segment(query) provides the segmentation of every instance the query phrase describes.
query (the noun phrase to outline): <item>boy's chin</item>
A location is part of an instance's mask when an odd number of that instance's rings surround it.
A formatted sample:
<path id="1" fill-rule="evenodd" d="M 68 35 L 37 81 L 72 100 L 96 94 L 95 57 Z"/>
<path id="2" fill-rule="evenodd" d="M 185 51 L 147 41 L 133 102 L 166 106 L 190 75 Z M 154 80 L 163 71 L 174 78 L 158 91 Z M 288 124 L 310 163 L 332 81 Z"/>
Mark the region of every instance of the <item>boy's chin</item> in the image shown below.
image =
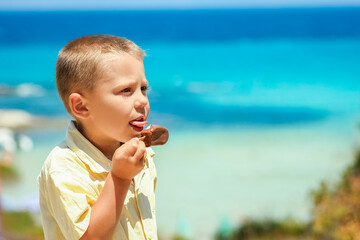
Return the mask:
<path id="1" fill-rule="evenodd" d="M 131 140 L 132 139 L 136 137 L 139 137 L 137 138 L 141 137 L 141 133 L 135 133 L 137 134 L 133 134 L 127 137 L 123 138 L 122 137 L 119 141 L 120 143 L 124 143 Z"/>

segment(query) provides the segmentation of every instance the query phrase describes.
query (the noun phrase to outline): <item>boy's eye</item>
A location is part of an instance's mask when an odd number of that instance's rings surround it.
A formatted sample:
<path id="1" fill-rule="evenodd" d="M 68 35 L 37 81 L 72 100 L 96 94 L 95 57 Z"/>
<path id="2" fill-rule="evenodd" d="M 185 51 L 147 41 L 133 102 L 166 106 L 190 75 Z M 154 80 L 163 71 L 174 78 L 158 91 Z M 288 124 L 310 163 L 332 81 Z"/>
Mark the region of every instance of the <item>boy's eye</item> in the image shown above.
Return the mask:
<path id="1" fill-rule="evenodd" d="M 145 91 L 149 90 L 149 87 L 147 86 L 143 86 L 142 88 L 141 86 L 141 91 Z"/>
<path id="2" fill-rule="evenodd" d="M 141 91 L 144 91 L 145 92 L 150 90 L 150 87 L 148 86 L 143 86 L 142 88 L 141 86 Z"/>
<path id="3" fill-rule="evenodd" d="M 126 88 L 122 90 L 121 89 L 121 93 L 126 93 L 131 92 L 131 88 Z"/>

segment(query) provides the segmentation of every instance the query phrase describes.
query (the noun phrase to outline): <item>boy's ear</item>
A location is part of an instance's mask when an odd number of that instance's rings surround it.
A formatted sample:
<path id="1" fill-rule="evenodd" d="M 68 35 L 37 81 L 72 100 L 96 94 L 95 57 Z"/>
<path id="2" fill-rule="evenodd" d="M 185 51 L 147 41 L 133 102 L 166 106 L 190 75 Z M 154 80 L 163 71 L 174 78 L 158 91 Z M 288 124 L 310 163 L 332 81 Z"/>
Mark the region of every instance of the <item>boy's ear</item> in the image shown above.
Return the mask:
<path id="1" fill-rule="evenodd" d="M 69 106 L 75 118 L 84 119 L 88 117 L 89 116 L 89 112 L 87 107 L 86 104 L 85 98 L 79 93 L 71 93 L 69 97 Z"/>

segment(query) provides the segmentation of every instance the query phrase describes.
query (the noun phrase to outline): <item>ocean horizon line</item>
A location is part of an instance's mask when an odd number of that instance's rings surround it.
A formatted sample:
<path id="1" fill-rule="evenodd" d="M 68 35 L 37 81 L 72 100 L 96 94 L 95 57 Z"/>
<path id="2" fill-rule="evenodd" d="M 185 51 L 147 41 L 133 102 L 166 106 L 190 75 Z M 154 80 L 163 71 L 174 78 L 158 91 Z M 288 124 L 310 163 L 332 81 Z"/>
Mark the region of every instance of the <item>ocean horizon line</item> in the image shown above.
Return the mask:
<path id="1" fill-rule="evenodd" d="M 294 39 L 319 38 L 323 39 L 330 38 L 360 38 L 360 7 L 352 8 L 346 7 L 344 8 L 295 8 L 273 9 L 223 9 L 183 10 L 179 9 L 169 10 L 128 10 L 77 11 L 73 10 L 63 11 L 0 11 L 0 44 L 67 42 L 73 38 L 85 35 L 101 33 L 124 36 L 138 43 L 157 41 L 174 42 L 193 42 L 224 41 L 244 39 L 272 39 L 285 38 Z"/>

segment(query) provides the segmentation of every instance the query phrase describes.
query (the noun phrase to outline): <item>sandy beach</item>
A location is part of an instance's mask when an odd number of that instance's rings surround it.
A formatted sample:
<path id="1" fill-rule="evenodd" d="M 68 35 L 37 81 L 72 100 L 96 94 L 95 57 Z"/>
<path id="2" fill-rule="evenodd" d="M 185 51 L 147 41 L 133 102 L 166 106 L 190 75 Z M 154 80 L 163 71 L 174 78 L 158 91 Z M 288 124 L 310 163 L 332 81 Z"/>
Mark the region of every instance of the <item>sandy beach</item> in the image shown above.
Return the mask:
<path id="1" fill-rule="evenodd" d="M 166 146 L 154 147 L 158 174 L 157 197 L 157 219 L 160 236 L 169 237 L 179 233 L 195 239 L 209 239 L 219 228 L 222 221 L 228 221 L 233 228 L 248 218 L 292 218 L 302 221 L 309 220 L 311 208 L 310 192 L 318 186 L 321 181 L 336 181 L 342 171 L 351 161 L 358 142 L 356 120 L 334 118 L 324 122 L 292 126 L 266 127 L 210 127 L 193 131 L 170 129 L 170 139 Z M 21 177 L 20 181 L 4 185 L 2 200 L 6 209 L 25 209 L 37 213 L 38 209 L 37 201 L 38 197 L 36 178 L 49 151 L 64 138 L 65 129 L 51 128 L 29 130 L 27 134 L 34 140 L 34 150 L 16 152 L 16 165 Z"/>

